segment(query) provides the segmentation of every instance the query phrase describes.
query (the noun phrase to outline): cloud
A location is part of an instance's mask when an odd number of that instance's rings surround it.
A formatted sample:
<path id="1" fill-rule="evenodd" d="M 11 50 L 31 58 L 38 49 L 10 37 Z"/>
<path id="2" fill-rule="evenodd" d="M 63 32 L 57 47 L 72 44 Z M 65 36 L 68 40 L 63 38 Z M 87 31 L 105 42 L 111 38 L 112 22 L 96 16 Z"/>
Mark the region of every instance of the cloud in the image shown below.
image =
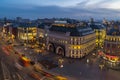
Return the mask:
<path id="1" fill-rule="evenodd" d="M 120 9 L 119 3 L 120 5 L 120 0 L 85 0 L 81 2 L 76 5 L 76 7 L 89 8 L 101 8 L 114 9 Z"/>
<path id="2" fill-rule="evenodd" d="M 42 6 L 59 6 L 64 7 L 71 6 L 75 5 L 80 2 L 84 0 L 4 0 L 0 1 L 0 2 L 6 4 L 10 4 L 17 5 L 15 4 L 20 5 L 25 5 L 23 4 L 28 5 Z"/>
<path id="3" fill-rule="evenodd" d="M 120 17 L 120 13 L 119 15 L 120 11 L 119 10 L 115 10 L 103 8 L 92 9 L 82 8 L 78 8 L 72 7 L 72 8 L 55 6 L 36 6 L 34 7 L 33 7 L 29 9 L 25 9 L 14 7 L 9 8 L 7 7 L 0 7 L 0 10 L 2 10 L 0 13 L 0 17 L 4 17 L 5 16 L 11 18 L 19 16 L 26 18 L 33 18 L 31 19 L 40 18 L 51 18 L 55 17 L 59 18 L 62 17 L 69 18 L 84 19 L 82 18 L 87 19 L 91 17 L 95 18 L 102 19 L 105 17 L 106 18 L 116 18 Z"/>
<path id="4" fill-rule="evenodd" d="M 119 3 L 120 5 L 120 0 L 0 0 L 1 5 L 0 6 L 11 7 L 15 7 L 20 8 L 27 9 L 31 8 L 35 6 L 53 6 L 66 7 L 71 8 L 69 7 L 82 8 L 101 8 L 116 9 L 120 9 Z"/>
<path id="5" fill-rule="evenodd" d="M 117 18 L 120 17 L 120 9 L 118 5 L 120 4 L 120 0 L 16 0 L 1 0 L 0 11 L 0 17 L 5 17 L 3 16 L 11 17 L 15 17 L 19 16 L 27 18 L 43 18 L 48 17 L 46 18 L 57 17 L 61 17 L 76 18 L 78 19 L 83 18 L 87 18 L 91 17 L 98 18 L 104 18 L 102 17 L 112 18 L 117 16 Z M 10 1 L 12 2 L 7 2 Z"/>

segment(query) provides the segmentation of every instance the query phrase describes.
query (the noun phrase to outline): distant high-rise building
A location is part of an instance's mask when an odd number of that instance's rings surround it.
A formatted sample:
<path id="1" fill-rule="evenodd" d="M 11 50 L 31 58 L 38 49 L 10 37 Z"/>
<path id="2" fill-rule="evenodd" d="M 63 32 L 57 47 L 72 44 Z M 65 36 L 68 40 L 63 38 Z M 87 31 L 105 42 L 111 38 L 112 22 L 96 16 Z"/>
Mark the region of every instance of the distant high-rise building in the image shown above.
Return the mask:
<path id="1" fill-rule="evenodd" d="M 16 17 L 16 21 L 19 22 L 23 21 L 22 20 L 22 17 Z"/>

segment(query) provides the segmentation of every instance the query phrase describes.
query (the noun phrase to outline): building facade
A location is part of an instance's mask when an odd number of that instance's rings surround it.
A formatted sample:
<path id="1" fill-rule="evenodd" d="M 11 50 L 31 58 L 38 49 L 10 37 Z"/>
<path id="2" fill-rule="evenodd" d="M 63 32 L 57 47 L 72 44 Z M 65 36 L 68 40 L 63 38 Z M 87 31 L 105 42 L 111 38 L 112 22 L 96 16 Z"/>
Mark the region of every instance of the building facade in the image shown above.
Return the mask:
<path id="1" fill-rule="evenodd" d="M 106 27 L 103 25 L 99 23 L 91 23 L 90 26 L 95 32 L 96 36 L 96 48 L 103 48 L 105 36 L 106 36 Z"/>
<path id="2" fill-rule="evenodd" d="M 103 46 L 104 52 L 103 50 L 104 54 L 105 55 L 103 55 L 105 60 L 106 60 L 107 67 L 108 65 L 109 67 L 118 69 L 119 68 L 120 70 L 120 29 L 118 25 L 116 28 L 116 25 L 112 25 L 114 26 L 107 32 L 106 38 L 105 36 L 104 48 Z"/>
<path id="3" fill-rule="evenodd" d="M 96 36 L 93 30 L 89 27 L 85 25 L 81 26 L 82 25 L 69 24 L 65 23 L 67 24 L 53 24 L 49 30 L 47 38 L 48 43 L 47 44 L 47 49 L 49 52 L 58 54 L 64 56 L 72 58 L 81 58 L 87 55 L 94 49 L 96 45 L 95 42 Z"/>
<path id="4" fill-rule="evenodd" d="M 14 31 L 18 29 L 15 29 L 12 25 L 12 23 L 5 23 L 7 24 L 3 24 L 2 28 L 1 26 L 2 29 L 1 34 L 2 36 L 7 42 L 12 43 L 14 42 L 15 37 L 14 32 Z M 15 32 L 16 35 L 18 33 L 16 32 Z"/>
<path id="5" fill-rule="evenodd" d="M 40 48 L 44 50 L 45 50 L 46 47 L 48 42 L 47 37 L 48 39 L 47 35 L 48 37 L 48 26 L 44 23 L 42 23 L 38 25 L 37 31 L 37 35 L 39 43 Z"/>
<path id="6" fill-rule="evenodd" d="M 36 41 L 37 32 L 37 28 L 35 24 L 26 23 L 22 24 L 24 23 L 20 24 L 19 23 L 18 32 L 18 38 L 21 42 L 32 43 Z"/>

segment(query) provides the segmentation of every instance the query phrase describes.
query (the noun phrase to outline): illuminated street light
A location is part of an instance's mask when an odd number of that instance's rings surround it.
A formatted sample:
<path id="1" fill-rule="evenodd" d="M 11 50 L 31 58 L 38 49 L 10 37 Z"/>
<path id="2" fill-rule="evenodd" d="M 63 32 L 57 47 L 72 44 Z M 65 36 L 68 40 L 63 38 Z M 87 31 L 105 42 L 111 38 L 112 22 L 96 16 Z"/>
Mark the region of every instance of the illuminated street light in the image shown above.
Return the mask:
<path id="1" fill-rule="evenodd" d="M 60 68 L 63 68 L 63 65 L 60 65 Z"/>
<path id="2" fill-rule="evenodd" d="M 61 69 L 62 67 L 63 69 L 63 61 L 65 60 L 61 59 L 58 59 L 58 63 Z"/>
<path id="3" fill-rule="evenodd" d="M 103 66 L 105 65 L 101 64 L 99 66 L 101 70 L 105 67 Z"/>
<path id="4" fill-rule="evenodd" d="M 87 59 L 87 63 L 89 63 L 89 59 Z"/>

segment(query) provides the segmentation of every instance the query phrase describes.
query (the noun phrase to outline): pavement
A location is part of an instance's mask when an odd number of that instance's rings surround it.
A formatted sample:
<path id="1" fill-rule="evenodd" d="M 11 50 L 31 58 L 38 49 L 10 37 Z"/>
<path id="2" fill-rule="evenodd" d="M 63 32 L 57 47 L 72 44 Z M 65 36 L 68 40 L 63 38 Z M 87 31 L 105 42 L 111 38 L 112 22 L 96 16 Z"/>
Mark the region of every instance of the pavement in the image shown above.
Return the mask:
<path id="1" fill-rule="evenodd" d="M 33 49 L 26 48 L 28 49 L 26 50 L 25 51 L 25 46 L 17 46 L 13 48 L 19 52 L 19 53 L 24 54 L 29 58 L 34 61 L 36 62 L 40 60 L 45 59 L 53 60 L 55 62 L 53 63 L 58 63 L 59 58 L 60 59 L 63 59 L 64 60 L 62 64 L 63 64 L 63 66 L 61 69 L 60 67 L 54 68 L 50 70 L 48 70 L 44 68 L 44 71 L 48 72 L 52 74 L 59 75 L 65 77 L 69 78 L 67 79 L 70 80 L 114 80 L 112 79 L 116 80 L 120 80 L 119 73 L 120 75 L 120 71 L 118 71 L 106 68 L 107 67 L 101 68 L 100 67 L 101 64 L 99 62 L 100 60 L 98 56 L 97 56 L 97 52 L 95 52 L 96 55 L 93 55 L 91 54 L 82 59 L 74 59 L 62 57 L 53 53 L 51 53 L 43 55 L 45 53 L 41 54 L 35 53 Z M 90 61 L 87 61 L 88 60 Z"/>
<path id="2" fill-rule="evenodd" d="M 115 79 L 116 80 L 120 80 L 120 78 L 118 74 L 120 74 L 120 71 L 116 71 L 116 70 L 109 69 L 105 67 L 102 69 L 98 66 L 100 65 L 99 63 L 99 59 L 96 55 L 95 59 L 92 55 L 90 56 L 85 57 L 87 58 L 80 59 L 76 59 L 72 60 L 74 59 L 69 59 L 63 58 L 65 62 L 63 62 L 64 67 L 60 68 L 59 67 L 49 70 L 51 72 L 59 74 L 62 76 L 64 76 L 68 78 L 68 80 L 111 80 Z M 91 60 L 89 61 L 91 62 L 87 63 L 87 59 Z M 68 62 L 71 61 L 73 60 L 73 62 L 71 63 Z"/>

